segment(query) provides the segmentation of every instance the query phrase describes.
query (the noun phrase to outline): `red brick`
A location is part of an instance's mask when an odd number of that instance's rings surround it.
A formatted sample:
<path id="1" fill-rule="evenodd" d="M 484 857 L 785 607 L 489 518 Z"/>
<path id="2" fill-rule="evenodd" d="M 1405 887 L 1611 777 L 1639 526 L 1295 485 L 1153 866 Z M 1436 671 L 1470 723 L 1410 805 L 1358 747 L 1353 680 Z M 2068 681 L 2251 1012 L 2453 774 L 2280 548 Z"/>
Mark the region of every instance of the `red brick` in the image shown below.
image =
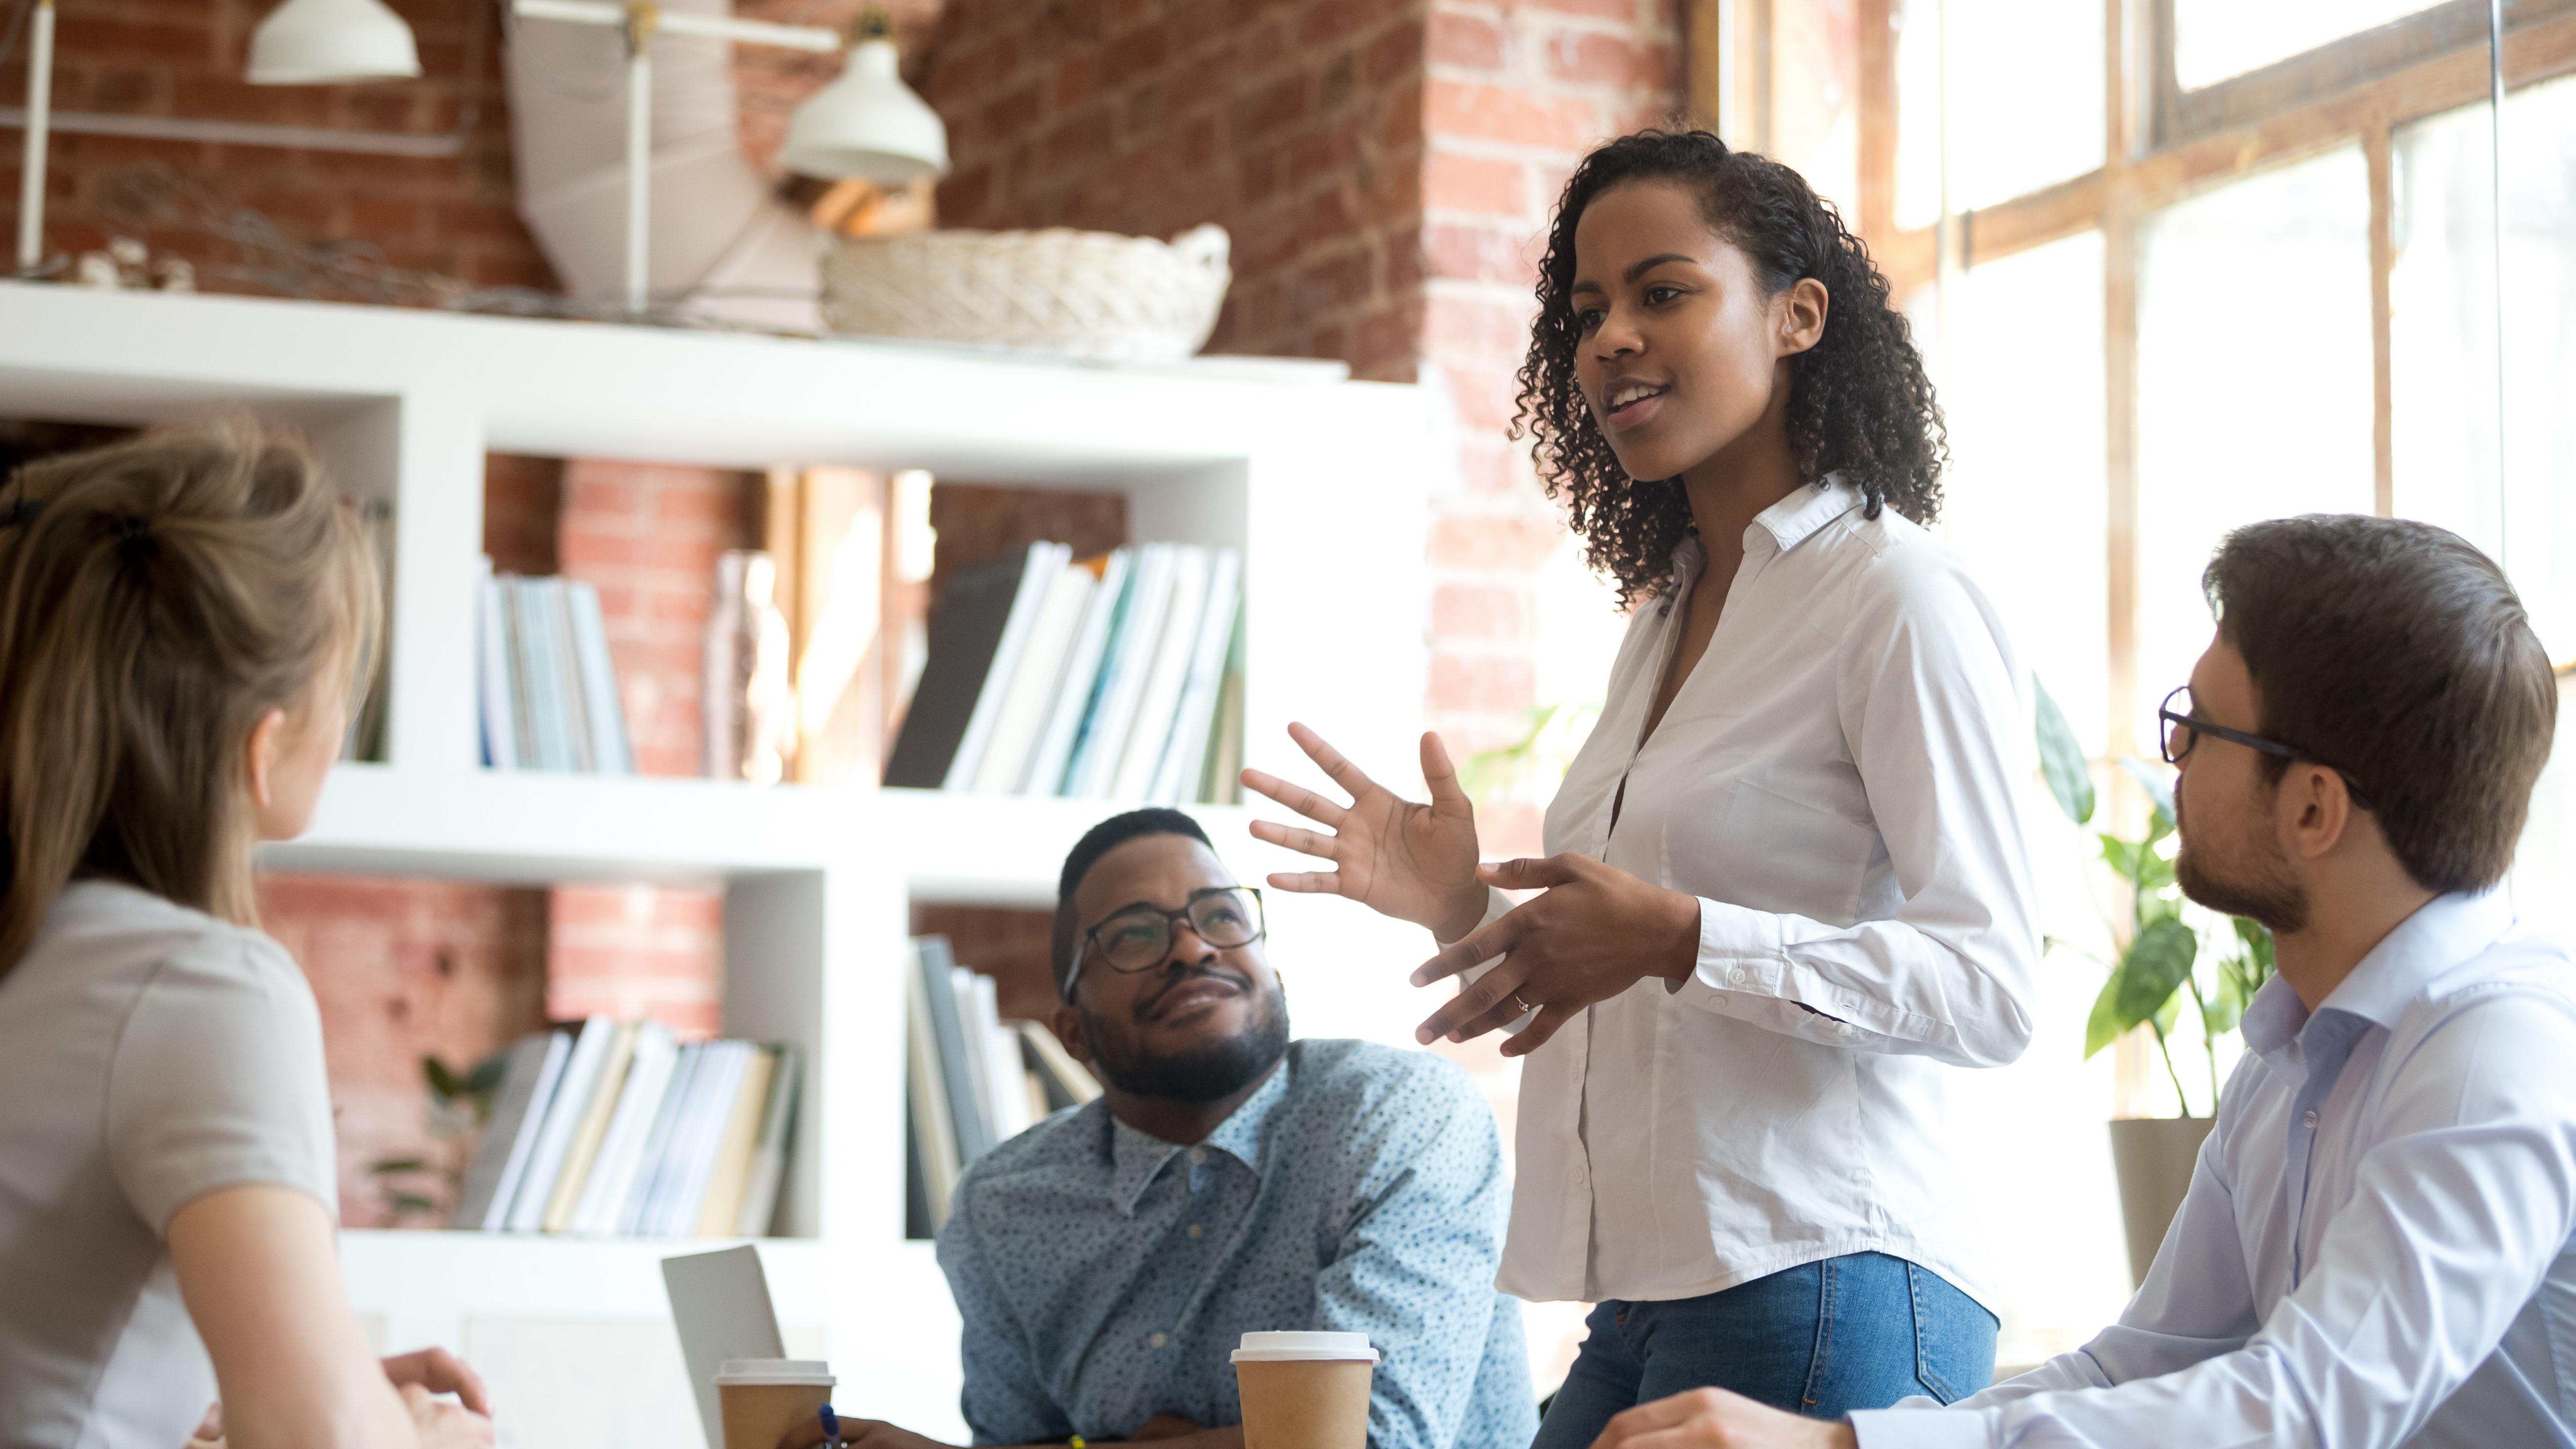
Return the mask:
<path id="1" fill-rule="evenodd" d="M 1551 76 L 1580 83 L 1626 86 L 1669 84 L 1673 68 L 1673 52 L 1668 46 L 1638 43 L 1627 37 L 1566 28 L 1549 35 L 1541 47 Z"/>
<path id="2" fill-rule="evenodd" d="M 1535 667 L 1525 655 L 1484 655 L 1462 656 L 1436 649 L 1430 662 L 1427 706 L 1436 711 L 1502 711 L 1527 709 L 1535 704 Z"/>
<path id="3" fill-rule="evenodd" d="M 1638 0 L 1519 0 L 1527 8 L 1619 20 L 1636 19 L 1639 6 Z"/>
<path id="4" fill-rule="evenodd" d="M 1507 429 L 1514 411 L 1513 399 L 1516 387 L 1511 375 L 1516 359 L 1507 364 L 1502 358 L 1487 358 L 1480 367 L 1450 365 L 1443 367 L 1460 419 L 1472 428 L 1498 433 Z"/>
<path id="5" fill-rule="evenodd" d="M 1504 587 L 1445 584 L 1434 590 L 1431 631 L 1438 640 L 1467 639 L 1497 641 L 1520 641 L 1536 637 L 1536 601 L 1529 589 Z"/>
<path id="6" fill-rule="evenodd" d="M 1464 69 L 1499 71 L 1504 64 L 1505 40 L 1503 28 L 1491 19 L 1435 9 L 1427 18 L 1424 52 L 1429 63 Z"/>
<path id="7" fill-rule="evenodd" d="M 1427 127 L 1434 136 L 1468 138 L 1538 146 L 1570 151 L 1582 149 L 1595 139 L 1600 119 L 1589 101 L 1577 97 L 1535 94 L 1509 87 L 1434 78 L 1426 86 Z"/>
<path id="8" fill-rule="evenodd" d="M 1509 302 L 1436 293 L 1426 300 L 1425 339 L 1428 350 L 1446 357 L 1475 357 L 1506 366 L 1516 366 L 1527 347 L 1533 303 Z"/>
<path id="9" fill-rule="evenodd" d="M 1564 528 L 1552 515 L 1533 513 L 1452 513 L 1433 519 L 1429 559 L 1435 567 L 1480 572 L 1532 572 L 1544 564 L 1560 545 Z"/>
<path id="10" fill-rule="evenodd" d="M 1500 227 L 1435 224 L 1424 227 L 1423 250 L 1433 276 L 1463 280 L 1496 281 L 1534 285 L 1537 273 L 1536 258 L 1544 243 L 1520 230 Z"/>
<path id="11" fill-rule="evenodd" d="M 1425 160 L 1423 171 L 1423 205 L 1436 210 L 1518 217 L 1526 213 L 1528 206 L 1523 167 L 1517 162 L 1434 150 Z"/>

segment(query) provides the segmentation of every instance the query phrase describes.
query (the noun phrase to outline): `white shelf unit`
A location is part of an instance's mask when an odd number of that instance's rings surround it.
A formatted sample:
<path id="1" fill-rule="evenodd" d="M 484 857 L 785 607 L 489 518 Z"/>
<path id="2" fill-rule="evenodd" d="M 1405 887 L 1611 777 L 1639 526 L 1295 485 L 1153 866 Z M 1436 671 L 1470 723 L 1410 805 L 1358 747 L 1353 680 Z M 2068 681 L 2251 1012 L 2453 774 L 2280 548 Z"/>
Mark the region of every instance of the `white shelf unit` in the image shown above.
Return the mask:
<path id="1" fill-rule="evenodd" d="M 348 492 L 391 502 L 397 526 L 387 764 L 341 766 L 306 837 L 264 852 L 276 868 L 537 884 L 632 881 L 720 883 L 725 890 L 725 1031 L 807 1048 L 807 1094 L 779 1239 L 764 1247 L 785 1318 L 812 1323 L 859 1411 L 955 1434 L 955 1317 L 924 1245 L 903 1243 L 902 997 L 908 900 L 1043 906 L 1070 843 L 1119 803 L 494 772 L 479 767 L 473 688 L 473 585 L 486 451 L 758 468 L 780 463 L 923 469 L 960 480 L 1124 491 L 1133 538 L 1235 546 L 1245 551 L 1247 756 L 1284 774 L 1303 769 L 1283 726 L 1302 718 L 1391 779 L 1412 771 L 1425 668 L 1424 529 L 1427 482 L 1455 464 L 1417 389 L 1347 382 L 1328 364 L 1215 360 L 1164 368 L 1080 364 L 964 350 L 678 332 L 256 299 L 104 292 L 0 282 L 0 416 L 133 425 L 242 409 L 309 434 Z M 621 1332 L 669 1345 L 657 1259 L 711 1245 L 355 1231 L 345 1236 L 352 1295 L 394 1347 L 439 1341 L 470 1353 L 527 1399 L 504 1444 L 695 1444 L 695 1425 L 555 1416 L 553 1396 L 591 1408 L 634 1390 Z M 1398 1039 L 1413 1013 L 1401 970 L 1426 953 L 1423 938 L 1341 903 L 1271 894 L 1273 939 L 1302 1033 Z M 1247 838 L 1248 808 L 1198 807 L 1220 851 L 1247 882 L 1293 862 Z"/>

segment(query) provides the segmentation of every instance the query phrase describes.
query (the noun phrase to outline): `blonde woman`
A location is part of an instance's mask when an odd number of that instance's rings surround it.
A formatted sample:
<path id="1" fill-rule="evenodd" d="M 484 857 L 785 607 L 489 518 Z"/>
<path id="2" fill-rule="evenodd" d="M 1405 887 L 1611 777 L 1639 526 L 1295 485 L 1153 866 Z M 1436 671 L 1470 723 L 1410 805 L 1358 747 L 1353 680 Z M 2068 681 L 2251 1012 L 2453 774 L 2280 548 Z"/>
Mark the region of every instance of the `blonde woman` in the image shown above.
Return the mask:
<path id="1" fill-rule="evenodd" d="M 336 1252 L 335 1152 L 316 1002 L 292 958 L 255 928 L 252 845 L 302 832 L 338 749 L 354 667 L 375 635 L 373 567 L 351 519 L 302 450 L 245 426 L 161 433 L 91 453 L 28 465 L 0 490 L 0 1286 L 0 1445 L 176 1448 L 196 1434 L 250 1449 L 312 1445 L 460 1449 L 492 1443 L 480 1382 L 442 1352 L 377 1361 L 344 1294 Z"/>

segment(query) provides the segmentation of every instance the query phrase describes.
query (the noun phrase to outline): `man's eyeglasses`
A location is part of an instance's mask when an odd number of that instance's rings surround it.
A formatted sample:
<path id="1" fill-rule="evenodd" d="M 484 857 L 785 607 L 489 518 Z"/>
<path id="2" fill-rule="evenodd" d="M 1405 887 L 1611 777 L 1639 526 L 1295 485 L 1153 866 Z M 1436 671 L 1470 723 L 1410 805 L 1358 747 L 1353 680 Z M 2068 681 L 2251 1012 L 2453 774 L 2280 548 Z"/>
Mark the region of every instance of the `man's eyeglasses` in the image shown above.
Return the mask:
<path id="1" fill-rule="evenodd" d="M 2366 795 L 2351 773 L 2290 745 L 2245 732 L 2233 730 L 2192 717 L 2194 705 L 2188 684 L 2175 689 L 2167 696 L 2159 710 L 2162 756 L 2168 764 L 2178 764 L 2193 751 L 2199 735 L 2207 735 L 2275 756 L 2334 769 L 2343 778 L 2348 796 L 2357 808 L 2370 809 Z"/>
<path id="2" fill-rule="evenodd" d="M 1261 894 L 1256 888 L 1239 887 L 1209 887 L 1192 893 L 1182 909 L 1169 911 L 1142 905 L 1113 914 L 1085 934 L 1086 954 L 1094 950 L 1112 970 L 1130 974 L 1152 970 L 1169 958 L 1178 922 L 1186 920 L 1194 933 L 1209 946 L 1224 949 L 1248 945 L 1262 938 L 1266 930 Z"/>

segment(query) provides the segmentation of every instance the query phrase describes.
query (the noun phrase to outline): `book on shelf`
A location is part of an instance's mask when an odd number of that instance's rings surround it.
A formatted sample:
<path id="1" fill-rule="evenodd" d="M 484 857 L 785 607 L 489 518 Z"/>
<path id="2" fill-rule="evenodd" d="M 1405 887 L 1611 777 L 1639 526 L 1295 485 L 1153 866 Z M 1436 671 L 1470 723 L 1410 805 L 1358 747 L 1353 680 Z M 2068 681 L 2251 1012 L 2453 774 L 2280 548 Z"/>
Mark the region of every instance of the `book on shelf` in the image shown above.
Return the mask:
<path id="1" fill-rule="evenodd" d="M 634 1236 L 759 1236 L 769 1228 L 792 1149 L 802 1079 L 802 1054 L 793 1047 L 737 1041 L 679 1043 L 656 1022 L 617 1023 L 603 1017 L 584 1022 L 578 1034 L 547 1030 L 512 1046 L 491 1122 L 465 1176 L 456 1228 Z"/>
<path id="2" fill-rule="evenodd" d="M 908 988 L 906 1022 L 907 1234 L 916 1237 L 934 1236 L 945 1221 L 959 1175 L 983 1154 L 1056 1111 L 1081 1105 L 1100 1095 L 1098 1084 L 1041 1023 L 1001 1019 L 995 979 L 955 964 L 945 937 L 927 936 L 913 940 L 915 968 Z"/>
<path id="3" fill-rule="evenodd" d="M 1040 543 L 961 572 L 941 595 L 923 675 L 890 757 L 885 784 L 983 793 L 1133 799 L 1165 804 L 1208 798 L 1209 764 L 1222 729 L 1240 730 L 1242 556 L 1234 550 L 1155 542 L 1077 561 L 1061 544 Z M 1236 681 L 1236 709 L 1227 709 L 1228 680 Z"/>
<path id="4" fill-rule="evenodd" d="M 476 668 L 483 760 L 491 768 L 620 774 L 633 773 L 632 751 L 597 589 L 584 581 L 495 573 L 486 557 L 480 561 L 477 585 Z"/>

